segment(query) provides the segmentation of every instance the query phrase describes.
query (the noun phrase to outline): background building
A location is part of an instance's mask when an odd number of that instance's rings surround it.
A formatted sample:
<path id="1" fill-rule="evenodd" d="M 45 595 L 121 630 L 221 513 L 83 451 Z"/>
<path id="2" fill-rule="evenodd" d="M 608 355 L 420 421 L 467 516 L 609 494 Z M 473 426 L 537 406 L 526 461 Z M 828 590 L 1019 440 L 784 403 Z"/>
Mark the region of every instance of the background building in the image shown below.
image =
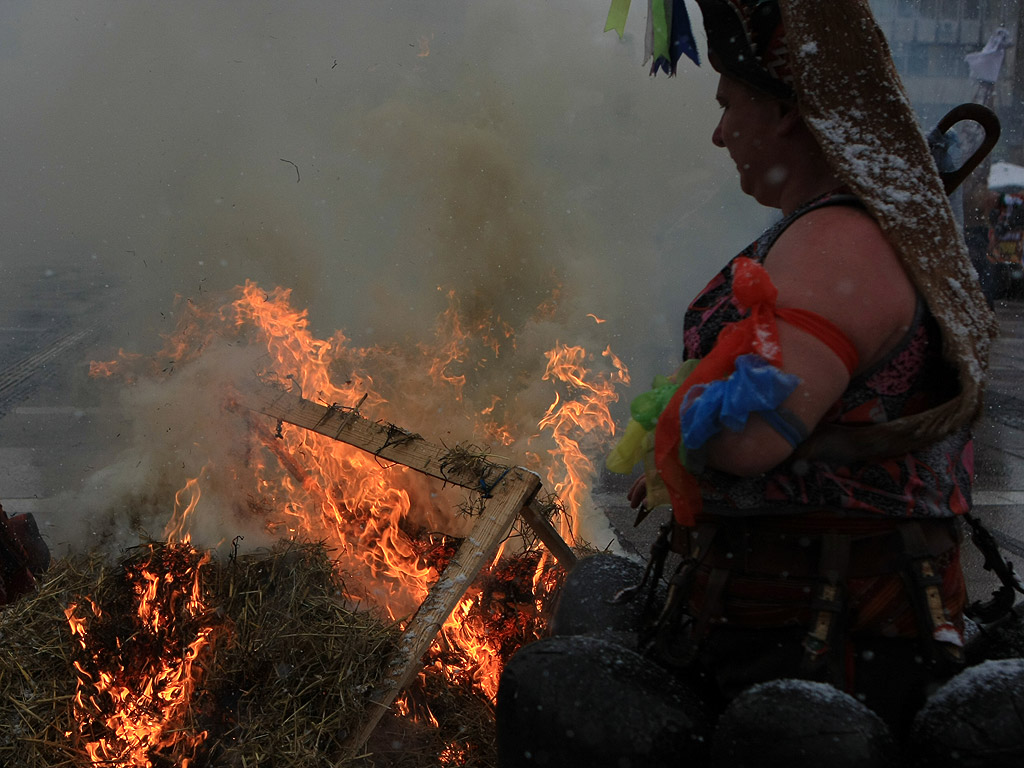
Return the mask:
<path id="1" fill-rule="evenodd" d="M 1024 32 L 1024 4 L 1017 0 L 871 0 L 871 6 L 890 43 L 894 59 L 924 127 L 929 129 L 952 107 L 962 102 L 977 100 L 978 84 L 971 76 L 964 58 L 967 54 L 981 50 L 991 35 L 1002 26 L 1008 30 L 1012 42 L 1006 53 L 999 79 L 992 93 L 992 106 L 1000 117 L 1003 129 L 1002 138 L 994 153 L 994 158 L 1024 163 L 1022 144 L 1024 138 L 1024 56 L 1018 55 Z"/>

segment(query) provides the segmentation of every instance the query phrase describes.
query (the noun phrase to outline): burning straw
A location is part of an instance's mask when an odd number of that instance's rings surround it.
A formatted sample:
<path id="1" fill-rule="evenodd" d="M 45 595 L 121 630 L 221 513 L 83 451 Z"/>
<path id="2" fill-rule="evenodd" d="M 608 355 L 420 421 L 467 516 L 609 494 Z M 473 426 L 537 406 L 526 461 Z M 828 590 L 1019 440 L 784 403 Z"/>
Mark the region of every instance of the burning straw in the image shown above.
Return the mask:
<path id="1" fill-rule="evenodd" d="M 37 593 L 0 615 L 3 649 L 0 659 L 0 689 L 7 709 L 0 718 L 0 757 L 5 765 L 41 766 L 260 765 L 270 757 L 280 766 L 332 766 L 347 732 L 363 717 L 365 689 L 380 678 L 397 634 L 395 628 L 347 608 L 341 594 L 343 588 L 324 547 L 291 545 L 221 564 L 203 558 L 188 546 L 155 544 L 136 548 L 115 567 L 96 557 L 58 561 Z M 150 578 L 161 587 L 156 602 L 169 612 L 160 620 L 144 615 L 137 585 Z M 180 665 L 200 637 L 208 643 L 193 654 L 193 680 L 170 680 L 163 668 Z M 197 578 L 204 611 L 194 611 L 185 604 L 180 578 Z"/>
<path id="2" fill-rule="evenodd" d="M 352 765 L 385 768 L 432 765 L 493 766 L 493 712 L 443 641 L 432 650 L 416 683 L 360 754 L 346 759 L 347 740 L 366 716 L 368 693 L 384 679 L 398 639 L 398 627 L 347 606 L 343 579 L 324 545 L 283 543 L 273 550 L 216 562 L 185 544 L 150 544 L 133 549 L 116 565 L 96 555 L 56 561 L 37 592 L 0 613 L 0 764 L 38 768 L 60 766 L 251 766 L 272 764 L 280 768 Z M 549 597 L 558 580 L 553 575 L 535 587 L 536 555 L 505 561 L 485 576 L 464 610 L 498 637 L 505 656 L 543 628 L 538 591 Z M 168 679 L 167 671 L 187 659 L 191 664 L 191 680 Z M 442 560 L 452 552 L 451 542 L 437 542 L 423 556 Z M 157 585 L 147 602 L 142 584 Z"/>

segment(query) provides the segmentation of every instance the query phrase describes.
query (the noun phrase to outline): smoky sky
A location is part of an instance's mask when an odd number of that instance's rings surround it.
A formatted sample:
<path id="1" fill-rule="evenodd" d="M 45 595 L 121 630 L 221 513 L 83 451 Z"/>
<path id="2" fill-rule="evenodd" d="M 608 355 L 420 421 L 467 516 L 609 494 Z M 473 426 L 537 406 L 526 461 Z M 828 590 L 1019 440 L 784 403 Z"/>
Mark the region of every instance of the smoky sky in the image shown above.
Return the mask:
<path id="1" fill-rule="evenodd" d="M 641 64 L 642 13 L 634 12 L 625 42 L 603 29 L 604 3 L 460 1 L 416 2 L 89 2 L 4 3 L 0 43 L 4 178 L 4 270 L 90 270 L 120 287 L 140 329 L 135 345 L 145 346 L 144 330 L 175 296 L 227 289 L 248 279 L 292 288 L 319 328 L 392 334 L 415 328 L 439 308 L 438 286 L 469 290 L 496 283 L 508 302 L 529 302 L 553 269 L 566 275 L 582 310 L 621 323 L 624 349 L 632 332 L 676 343 L 678 308 L 726 252 L 750 234 L 748 206 L 735 191 L 735 174 L 723 152 L 712 147 L 714 72 L 682 62 L 678 78 L 649 78 Z"/>
<path id="2" fill-rule="evenodd" d="M 612 349 L 634 372 L 633 396 L 646 388 L 653 374 L 669 371 L 680 357 L 682 309 L 710 276 L 763 226 L 768 215 L 739 192 L 732 162 L 709 142 L 717 117 L 714 71 L 682 61 L 676 78 L 649 77 L 642 63 L 643 8 L 634 8 L 624 40 L 603 31 L 607 2 L 451 0 L 281 2 L 120 2 L 63 0 L 55 3 L 5 2 L 0 7 L 0 159 L 2 170 L 0 300 L 18 301 L 11 285 L 65 273 L 95 288 L 97 302 L 117 309 L 100 336 L 111 348 L 151 354 L 169 329 L 176 299 L 221 293 L 248 280 L 292 289 L 294 305 L 308 308 L 314 330 L 325 337 L 338 329 L 362 343 L 391 343 L 424 335 L 454 290 L 466 312 L 495 313 L 516 327 L 558 286 L 559 325 L 543 339 Z"/>

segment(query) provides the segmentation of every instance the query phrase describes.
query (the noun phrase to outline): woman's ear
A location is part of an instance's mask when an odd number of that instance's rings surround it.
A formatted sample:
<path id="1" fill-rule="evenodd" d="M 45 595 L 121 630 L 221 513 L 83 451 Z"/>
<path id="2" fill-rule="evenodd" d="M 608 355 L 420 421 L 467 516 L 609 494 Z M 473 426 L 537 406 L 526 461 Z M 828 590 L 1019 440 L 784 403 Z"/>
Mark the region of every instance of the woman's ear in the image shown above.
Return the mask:
<path id="1" fill-rule="evenodd" d="M 777 102 L 779 113 L 779 119 L 778 128 L 780 136 L 788 135 L 804 125 L 802 118 L 796 104 L 793 102 L 780 100 Z"/>

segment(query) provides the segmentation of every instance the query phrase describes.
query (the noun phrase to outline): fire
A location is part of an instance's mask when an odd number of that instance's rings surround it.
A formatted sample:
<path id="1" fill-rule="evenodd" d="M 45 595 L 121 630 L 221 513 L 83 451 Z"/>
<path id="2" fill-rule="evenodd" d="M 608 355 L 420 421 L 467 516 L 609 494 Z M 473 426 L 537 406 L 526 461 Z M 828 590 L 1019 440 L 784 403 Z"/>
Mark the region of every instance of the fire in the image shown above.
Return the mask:
<path id="1" fill-rule="evenodd" d="M 176 759 L 183 767 L 195 760 L 206 738 L 206 732 L 196 725 L 204 667 L 214 650 L 217 627 L 209 618 L 210 610 L 203 599 L 201 573 L 209 557 L 197 553 L 187 544 L 151 548 L 148 558 L 139 559 L 125 573 L 126 594 L 115 599 L 133 608 L 131 634 L 112 638 L 108 625 L 123 618 L 111 616 L 98 602 L 88 598 L 68 606 L 65 613 L 73 635 L 80 647 L 80 660 L 73 663 L 79 676 L 74 703 L 77 731 L 68 735 L 81 744 L 92 764 L 150 768 L 156 757 Z"/>
<path id="2" fill-rule="evenodd" d="M 135 562 L 125 573 L 129 614 L 134 631 L 114 638 L 112 648 L 106 624 L 119 619 L 109 615 L 96 601 L 88 598 L 69 605 L 64 613 L 84 658 L 74 663 L 79 678 L 74 702 L 78 732 L 70 735 L 79 739 L 93 764 L 151 768 L 155 755 L 176 757 L 183 768 L 187 768 L 206 738 L 206 731 L 181 725 L 194 722 L 197 692 L 202 682 L 203 668 L 213 651 L 218 623 L 209 619 L 211 611 L 204 598 L 201 573 L 211 556 L 194 551 L 185 528 L 200 498 L 199 478 L 192 478 L 176 495 L 175 511 L 164 532 L 166 547 L 151 547 L 150 558 Z"/>
<path id="3" fill-rule="evenodd" d="M 602 354 L 612 362 L 614 374 L 591 378 L 584 364 L 588 355 L 582 347 L 559 344 L 547 353 L 548 364 L 543 379 L 564 383 L 575 397 L 562 402 L 557 396 L 541 420 L 539 426 L 550 431 L 557 446 L 547 451 L 553 457 L 547 476 L 547 483 L 566 506 L 572 519 L 578 519 L 587 502 L 586 494 L 595 468 L 581 445 L 581 438 L 595 433 L 601 436 L 614 434 L 614 423 L 608 405 L 616 400 L 616 385 L 629 385 L 628 370 L 608 347 Z M 563 536 L 573 536 L 575 531 L 563 530 Z"/>
<path id="4" fill-rule="evenodd" d="M 188 545 L 191 541 L 191 536 L 186 530 L 189 521 L 197 506 L 201 496 L 199 478 L 192 478 L 187 481 L 185 486 L 178 491 L 175 496 L 175 503 L 174 514 L 164 530 L 164 539 L 171 544 L 180 543 Z"/>
<path id="5" fill-rule="evenodd" d="M 289 424 L 270 425 L 236 406 L 236 418 L 246 419 L 248 439 L 243 466 L 227 467 L 223 456 L 211 456 L 199 476 L 187 481 L 175 497 L 175 513 L 164 532 L 167 553 L 133 575 L 140 635 L 165 643 L 176 621 L 191 628 L 174 661 L 152 669 L 133 669 L 127 656 L 105 664 L 91 645 L 104 610 L 86 600 L 68 607 L 67 620 L 88 661 L 80 667 L 78 710 L 82 724 L 79 733 L 95 762 L 148 766 L 144 755 L 164 749 L 193 760 L 202 738 L 197 733 L 171 746 L 171 731 L 190 717 L 205 658 L 217 645 L 214 624 L 199 626 L 209 609 L 202 600 L 201 560 L 180 562 L 191 541 L 189 532 L 205 503 L 201 488 L 227 472 L 231 486 L 246 488 L 247 507 L 274 537 L 322 541 L 337 555 L 353 598 L 370 602 L 398 622 L 405 621 L 421 603 L 455 549 L 449 545 L 423 545 L 429 520 L 449 519 L 450 505 L 410 469 L 386 465 L 370 454 Z M 442 410 L 459 430 L 500 444 L 506 463 L 534 464 L 569 514 L 559 520 L 563 537 L 575 541 L 594 469 L 586 454 L 615 432 L 609 407 L 629 378 L 625 367 L 607 348 L 597 361 L 581 347 L 558 344 L 549 351 L 542 379 L 556 388 L 555 397 L 539 422 L 517 424 L 511 416 L 516 397 L 477 392 L 473 378 L 516 350 L 514 329 L 499 318 L 469 318 L 451 292 L 433 342 L 408 350 L 356 347 L 340 332 L 325 340 L 312 334 L 307 311 L 293 308 L 288 289 L 265 290 L 248 281 L 232 301 L 212 312 L 190 302 L 184 305 L 178 327 L 161 354 L 162 372 L 181 371 L 221 345 L 259 349 L 259 367 L 250 374 L 331 406 L 391 414 L 395 422 L 412 426 L 431 412 Z M 430 656 L 430 667 L 493 700 L 503 663 L 517 646 L 542 632 L 544 602 L 556 587 L 548 555 L 536 548 L 507 567 L 496 561 L 480 586 L 474 586 L 446 622 Z M 110 702 L 118 702 L 117 715 L 100 716 Z M 539 318 L 553 311 L 548 302 L 537 310 Z"/>
<path id="6" fill-rule="evenodd" d="M 89 375 L 95 378 L 108 378 L 117 375 L 125 364 L 136 361 L 142 357 L 138 354 L 128 353 L 121 349 L 118 353 L 118 358 L 107 361 L 94 361 L 90 362 Z"/>

